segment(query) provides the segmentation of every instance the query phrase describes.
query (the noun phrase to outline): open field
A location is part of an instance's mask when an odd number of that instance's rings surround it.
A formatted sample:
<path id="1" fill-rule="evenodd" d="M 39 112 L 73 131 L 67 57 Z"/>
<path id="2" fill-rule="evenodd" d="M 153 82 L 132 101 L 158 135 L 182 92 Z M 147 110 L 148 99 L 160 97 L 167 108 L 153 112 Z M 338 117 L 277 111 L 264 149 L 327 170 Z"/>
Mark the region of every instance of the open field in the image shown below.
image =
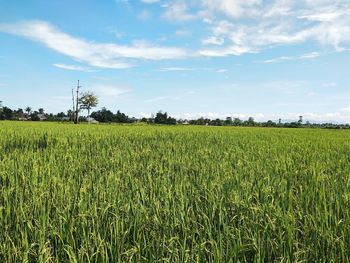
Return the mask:
<path id="1" fill-rule="evenodd" d="M 350 132 L 341 130 L 280 129 L 248 128 L 125 126 L 104 126 L 37 123 L 0 122 L 0 262 L 121 262 L 125 261 L 146 262 L 300 262 L 349 262 L 350 257 Z"/>

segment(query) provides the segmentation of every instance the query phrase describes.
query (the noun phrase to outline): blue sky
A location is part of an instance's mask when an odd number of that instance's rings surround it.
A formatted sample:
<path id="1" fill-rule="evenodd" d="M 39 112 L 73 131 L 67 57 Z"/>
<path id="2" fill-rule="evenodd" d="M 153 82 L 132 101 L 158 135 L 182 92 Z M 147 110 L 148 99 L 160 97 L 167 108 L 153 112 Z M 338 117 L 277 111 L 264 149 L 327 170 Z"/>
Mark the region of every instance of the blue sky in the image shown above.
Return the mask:
<path id="1" fill-rule="evenodd" d="M 85 91 L 94 91 L 100 99 L 99 107 L 106 107 L 114 111 L 119 110 L 136 117 L 147 116 L 160 110 L 166 111 L 177 118 L 196 118 L 201 116 L 213 118 L 230 116 L 244 119 L 252 116 L 258 120 L 296 119 L 300 115 L 304 115 L 306 120 L 350 122 L 350 0 L 276 0 L 272 1 L 254 0 L 103 0 L 49 0 L 0 0 L 0 98 L 6 106 L 14 108 L 31 106 L 35 109 L 43 106 L 47 112 L 67 111 L 71 106 L 70 93 L 79 78 Z"/>

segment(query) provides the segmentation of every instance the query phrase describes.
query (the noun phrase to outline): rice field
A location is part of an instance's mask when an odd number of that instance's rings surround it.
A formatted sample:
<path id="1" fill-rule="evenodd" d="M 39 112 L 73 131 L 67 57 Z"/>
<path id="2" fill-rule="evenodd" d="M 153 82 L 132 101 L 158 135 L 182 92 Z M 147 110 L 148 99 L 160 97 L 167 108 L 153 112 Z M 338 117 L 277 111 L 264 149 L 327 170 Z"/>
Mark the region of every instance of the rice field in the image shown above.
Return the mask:
<path id="1" fill-rule="evenodd" d="M 56 123 L 0 122 L 0 262 L 350 262 L 350 132 L 343 130 L 244 128 L 223 127 L 82 125 L 78 126 Z"/>

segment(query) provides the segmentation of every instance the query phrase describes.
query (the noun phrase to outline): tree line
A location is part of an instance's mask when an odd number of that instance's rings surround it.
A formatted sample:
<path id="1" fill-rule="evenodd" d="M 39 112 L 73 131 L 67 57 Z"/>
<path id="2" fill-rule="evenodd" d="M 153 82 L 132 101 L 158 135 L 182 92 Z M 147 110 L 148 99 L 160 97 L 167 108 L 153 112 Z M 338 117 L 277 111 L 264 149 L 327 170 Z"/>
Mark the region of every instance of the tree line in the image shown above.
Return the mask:
<path id="1" fill-rule="evenodd" d="M 193 125 L 216 126 L 229 126 L 252 127 L 270 127 L 293 128 L 315 128 L 350 129 L 350 124 L 318 123 L 303 122 L 301 115 L 298 121 L 290 122 L 282 122 L 280 118 L 278 122 L 270 120 L 263 122 L 256 122 L 252 116 L 245 120 L 238 118 L 227 117 L 226 119 L 218 119 L 201 118 L 189 120 L 183 119 L 176 119 L 168 115 L 168 113 L 160 111 L 148 118 L 140 118 L 130 117 L 118 110 L 116 114 L 104 107 L 97 111 L 95 111 L 90 114 L 91 106 L 83 106 L 82 108 L 88 109 L 88 117 L 83 116 L 79 116 L 78 122 L 87 122 L 90 120 L 101 123 L 141 123 L 150 124 L 173 125 Z M 28 106 L 23 109 L 19 108 L 15 110 L 5 106 L 2 106 L 2 102 L 0 100 L 0 120 L 11 120 L 34 121 L 47 121 L 70 122 L 76 122 L 76 112 L 70 109 L 66 112 L 61 112 L 56 114 L 48 113 L 42 108 L 35 110 Z M 91 100 L 94 105 L 96 100 Z"/>

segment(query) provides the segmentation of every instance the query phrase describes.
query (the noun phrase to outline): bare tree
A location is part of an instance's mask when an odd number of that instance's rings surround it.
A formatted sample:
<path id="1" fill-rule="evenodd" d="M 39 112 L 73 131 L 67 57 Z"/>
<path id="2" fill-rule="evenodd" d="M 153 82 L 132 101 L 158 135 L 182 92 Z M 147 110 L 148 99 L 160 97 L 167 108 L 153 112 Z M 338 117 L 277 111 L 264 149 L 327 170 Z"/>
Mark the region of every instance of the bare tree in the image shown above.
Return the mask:
<path id="1" fill-rule="evenodd" d="M 75 118 L 75 100 L 74 95 L 74 91 L 72 88 L 72 103 L 73 105 L 72 110 L 69 110 L 68 115 L 75 124 L 76 119 Z"/>
<path id="2" fill-rule="evenodd" d="M 75 116 L 74 116 L 75 118 L 74 123 L 77 124 L 79 123 L 79 109 L 80 111 L 79 106 L 79 89 L 81 88 L 79 79 L 78 82 L 78 83 L 76 91 L 76 96 L 75 100 L 76 104 L 75 109 Z M 74 110 L 74 94 L 72 90 L 73 106 L 73 112 Z"/>

